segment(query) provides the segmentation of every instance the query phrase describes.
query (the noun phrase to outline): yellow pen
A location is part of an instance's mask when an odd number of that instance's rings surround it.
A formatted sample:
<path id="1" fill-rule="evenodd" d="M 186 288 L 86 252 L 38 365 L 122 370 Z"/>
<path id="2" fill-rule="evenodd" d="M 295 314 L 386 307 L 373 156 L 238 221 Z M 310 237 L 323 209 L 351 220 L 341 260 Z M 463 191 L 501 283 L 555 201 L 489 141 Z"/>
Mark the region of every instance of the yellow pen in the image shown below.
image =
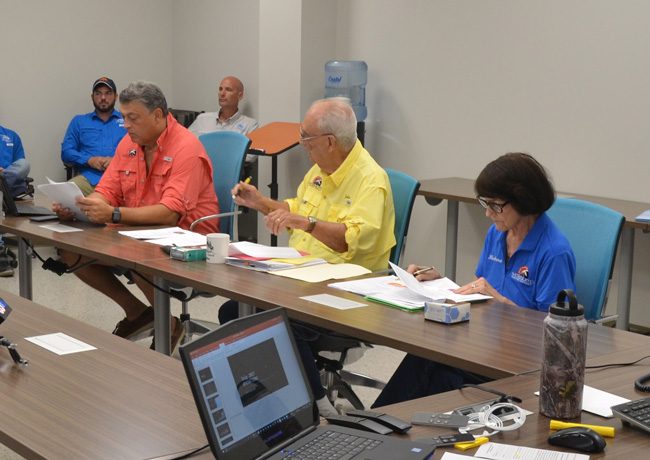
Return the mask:
<path id="1" fill-rule="evenodd" d="M 458 449 L 462 451 L 468 450 L 479 446 L 488 442 L 490 438 L 486 437 L 479 437 L 474 440 L 475 441 L 459 442 L 454 444 L 454 448 Z"/>
<path id="2" fill-rule="evenodd" d="M 579 427 L 584 427 L 589 428 L 596 432 L 602 436 L 609 437 L 615 437 L 615 427 L 606 426 L 592 425 L 576 423 L 564 422 L 556 420 L 550 420 L 550 430 L 558 430 L 566 428 Z"/>
<path id="3" fill-rule="evenodd" d="M 252 180 L 252 176 L 248 176 L 243 182 L 246 184 L 250 184 Z M 237 194 L 232 195 L 233 200 L 235 199 L 236 195 L 240 194 L 238 189 Z"/>

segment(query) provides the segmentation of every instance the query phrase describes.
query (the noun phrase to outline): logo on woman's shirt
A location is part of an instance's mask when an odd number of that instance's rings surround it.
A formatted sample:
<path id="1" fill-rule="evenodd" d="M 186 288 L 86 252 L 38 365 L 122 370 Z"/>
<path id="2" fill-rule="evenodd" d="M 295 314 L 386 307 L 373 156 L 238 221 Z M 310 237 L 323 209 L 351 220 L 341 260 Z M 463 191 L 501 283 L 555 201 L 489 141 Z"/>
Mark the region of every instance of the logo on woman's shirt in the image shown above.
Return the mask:
<path id="1" fill-rule="evenodd" d="M 516 281 L 526 285 L 527 286 L 531 286 L 534 284 L 534 280 L 529 279 L 529 269 L 526 265 L 522 265 L 516 272 L 511 272 L 511 278 Z"/>

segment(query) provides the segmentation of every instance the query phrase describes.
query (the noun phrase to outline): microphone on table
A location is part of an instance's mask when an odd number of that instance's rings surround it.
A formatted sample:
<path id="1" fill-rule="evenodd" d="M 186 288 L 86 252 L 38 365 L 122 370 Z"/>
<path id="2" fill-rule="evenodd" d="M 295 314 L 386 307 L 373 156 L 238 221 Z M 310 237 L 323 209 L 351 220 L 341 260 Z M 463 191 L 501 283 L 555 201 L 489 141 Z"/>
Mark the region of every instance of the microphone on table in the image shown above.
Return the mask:
<path id="1" fill-rule="evenodd" d="M 10 340 L 0 335 L 0 346 L 3 346 L 7 348 L 15 364 L 19 364 L 24 366 L 28 364 L 28 361 L 22 358 L 19 353 L 16 347 L 16 344 L 12 343 Z M 4 299 L 0 298 L 0 324 L 2 324 L 8 317 L 12 310 L 10 306 L 6 302 Z"/>

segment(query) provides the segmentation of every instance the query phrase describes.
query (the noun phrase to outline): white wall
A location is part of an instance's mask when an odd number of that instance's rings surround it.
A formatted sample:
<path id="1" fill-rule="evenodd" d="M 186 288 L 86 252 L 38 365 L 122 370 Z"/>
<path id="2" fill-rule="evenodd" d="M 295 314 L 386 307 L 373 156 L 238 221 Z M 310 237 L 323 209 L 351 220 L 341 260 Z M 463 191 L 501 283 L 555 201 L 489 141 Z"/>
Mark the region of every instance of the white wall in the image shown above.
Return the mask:
<path id="1" fill-rule="evenodd" d="M 549 170 L 559 190 L 650 202 L 650 189 L 646 178 L 650 169 L 650 84 L 650 33 L 646 20 L 650 15 L 650 3 L 641 1 L 573 0 L 501 1 L 451 0 L 410 0 L 399 2 L 387 0 L 340 0 L 338 4 L 337 49 L 340 58 L 363 59 L 369 64 L 367 146 L 383 165 L 400 169 L 419 178 L 454 176 L 474 178 L 487 162 L 508 151 L 526 151 L 535 155 Z M 445 206 L 431 208 L 418 198 L 405 260 L 435 263 L 444 267 Z M 486 221 L 479 207 L 461 205 L 458 282 L 469 281 L 480 251 Z M 632 320 L 650 325 L 650 314 L 645 314 L 650 238 L 642 234 L 636 241 Z M 609 304 L 615 303 L 615 288 Z"/>
<path id="2" fill-rule="evenodd" d="M 259 0 L 238 0 L 234 2 L 228 2 L 221 0 L 173 0 L 172 5 L 173 25 L 170 30 L 173 46 L 173 64 L 172 68 L 174 97 L 173 104 L 179 108 L 193 110 L 214 111 L 218 110 L 218 100 L 217 91 L 220 80 L 227 75 L 234 75 L 241 79 L 245 87 L 245 99 L 240 109 L 249 116 L 258 117 L 258 86 L 259 66 L 258 60 L 259 40 Z"/>
<path id="3" fill-rule="evenodd" d="M 15 130 L 21 137 L 28 157 L 32 165 L 32 175 L 37 183 L 41 183 L 46 175 L 56 179 L 64 179 L 64 172 L 60 158 L 60 144 L 68 124 L 73 115 L 94 110 L 90 97 L 94 80 L 100 76 L 107 75 L 114 79 L 119 91 L 131 81 L 139 79 L 151 80 L 159 84 L 168 98 L 172 98 L 172 51 L 170 30 L 172 26 L 171 0 L 117 0 L 109 2 L 78 0 L 34 0 L 17 2 L 9 0 L 1 0 L 2 24 L 0 32 L 0 124 Z"/>

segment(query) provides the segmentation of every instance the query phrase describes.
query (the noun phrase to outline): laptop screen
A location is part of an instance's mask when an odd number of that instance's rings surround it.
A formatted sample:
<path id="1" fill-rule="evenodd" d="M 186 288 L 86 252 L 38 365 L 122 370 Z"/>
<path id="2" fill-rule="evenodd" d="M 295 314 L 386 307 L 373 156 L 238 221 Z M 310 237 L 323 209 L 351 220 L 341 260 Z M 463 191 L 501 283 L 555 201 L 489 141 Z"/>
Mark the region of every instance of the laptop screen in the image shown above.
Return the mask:
<path id="1" fill-rule="evenodd" d="M 218 459 L 237 459 L 254 458 L 318 423 L 313 407 L 313 399 L 289 329 L 286 313 L 279 309 L 235 320 L 181 348 L 181 355 L 212 451 Z"/>

